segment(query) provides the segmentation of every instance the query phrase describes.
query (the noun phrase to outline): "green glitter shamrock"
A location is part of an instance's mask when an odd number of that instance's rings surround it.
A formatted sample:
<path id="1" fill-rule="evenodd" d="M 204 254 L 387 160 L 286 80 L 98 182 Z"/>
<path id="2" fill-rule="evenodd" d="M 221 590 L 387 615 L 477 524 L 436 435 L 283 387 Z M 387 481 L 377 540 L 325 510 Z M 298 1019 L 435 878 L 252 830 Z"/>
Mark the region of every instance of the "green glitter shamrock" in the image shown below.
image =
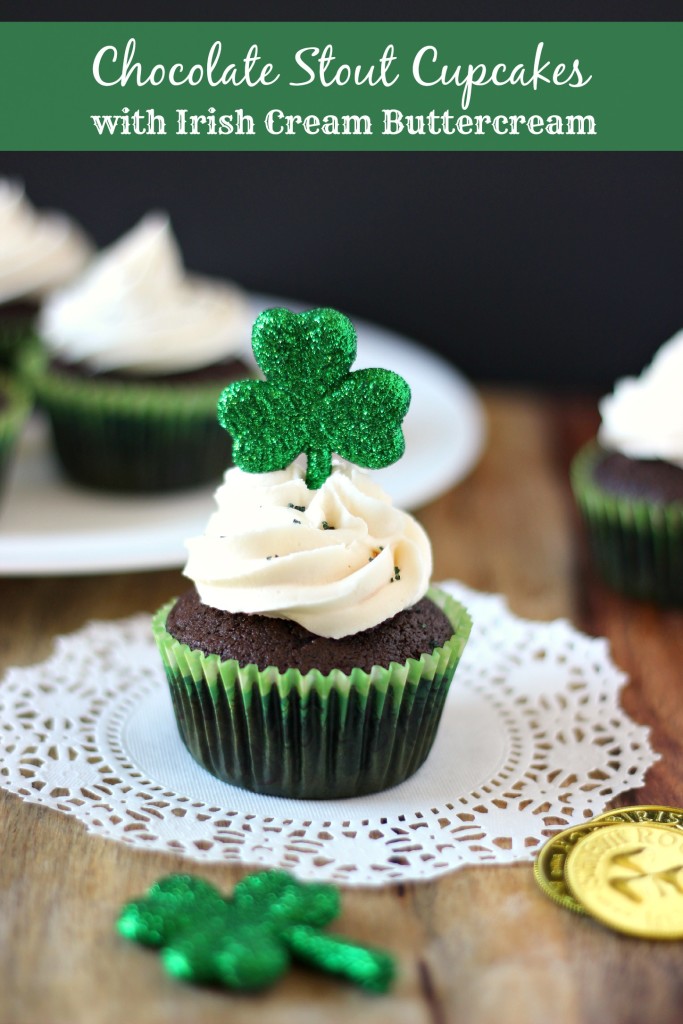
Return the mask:
<path id="1" fill-rule="evenodd" d="M 197 983 L 217 983 L 235 989 L 260 989 L 272 983 L 285 973 L 293 959 L 345 978 L 370 991 L 385 992 L 395 973 L 392 959 L 383 952 L 363 947 L 319 930 L 340 914 L 339 892 L 331 885 L 300 883 L 284 871 L 253 872 L 236 885 L 232 898 L 225 899 L 214 886 L 192 875 L 177 874 L 158 880 L 144 897 L 124 906 L 116 925 L 123 938 L 160 948 L 165 968 L 172 976 Z"/>
<path id="2" fill-rule="evenodd" d="M 255 321 L 252 336 L 253 353 L 267 380 L 245 380 L 232 383 L 222 392 L 218 404 L 218 422 L 233 435 L 233 462 L 245 471 L 256 473 L 285 469 L 301 452 L 307 454 L 307 487 L 318 489 L 331 472 L 332 453 L 367 468 L 379 469 L 401 458 L 405 447 L 401 424 L 410 403 L 410 388 L 404 379 L 390 370 L 373 368 L 350 371 L 357 349 L 356 333 L 349 319 L 333 309 L 317 309 L 299 314 L 280 308 L 265 310 Z"/>

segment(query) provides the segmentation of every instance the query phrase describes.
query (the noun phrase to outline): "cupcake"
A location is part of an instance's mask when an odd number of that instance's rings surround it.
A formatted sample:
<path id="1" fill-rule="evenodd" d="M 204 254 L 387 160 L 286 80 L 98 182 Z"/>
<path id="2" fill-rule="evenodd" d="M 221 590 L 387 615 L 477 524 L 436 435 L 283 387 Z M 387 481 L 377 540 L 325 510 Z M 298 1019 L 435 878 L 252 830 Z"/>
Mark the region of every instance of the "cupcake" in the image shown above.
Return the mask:
<path id="1" fill-rule="evenodd" d="M 0 492 L 4 486 L 10 462 L 24 422 L 30 410 L 30 403 L 22 388 L 9 376 L 5 374 L 0 374 Z"/>
<path id="2" fill-rule="evenodd" d="M 253 334 L 254 352 L 267 381 L 239 381 L 225 388 L 219 403 L 219 420 L 232 432 L 235 467 L 227 471 L 216 495 L 217 507 L 203 535 L 189 540 L 186 573 L 195 586 L 157 612 L 152 626 L 167 676 L 180 735 L 194 759 L 219 778 L 253 791 L 296 798 L 340 798 L 380 790 L 400 783 L 420 767 L 432 746 L 447 692 L 472 625 L 465 608 L 429 584 L 432 565 L 430 542 L 421 526 L 409 515 L 392 507 L 391 500 L 364 469 L 386 465 L 400 456 L 404 443 L 400 425 L 410 399 L 407 385 L 398 375 L 379 369 L 348 372 L 355 355 L 355 334 L 349 320 L 331 309 L 296 314 L 270 309 L 257 318 Z"/>
<path id="3" fill-rule="evenodd" d="M 592 553 L 598 567 L 608 583 L 626 594 L 667 604 L 683 604 L 683 330 L 679 332 L 660 348 L 652 362 L 639 377 L 618 380 L 613 392 L 600 402 L 601 425 L 596 439 L 579 452 L 572 465 L 572 486 L 587 528 Z"/>
<path id="4" fill-rule="evenodd" d="M 39 212 L 31 206 L 20 183 L 0 178 L 0 366 L 11 367 L 23 346 L 32 336 L 34 322 L 43 299 L 54 290 L 64 285 L 81 271 L 91 253 L 91 247 L 83 232 L 66 216 L 53 212 Z"/>
<path id="5" fill-rule="evenodd" d="M 50 419 L 57 456 L 67 476 L 83 485 L 115 491 L 148 492 L 187 488 L 218 479 L 230 458 L 229 440 L 215 420 L 216 395 L 225 383 L 248 372 L 240 357 L 248 337 L 248 303 L 242 291 L 227 282 L 186 274 L 167 215 L 153 213 L 101 254 L 71 286 L 51 296 L 42 309 L 37 327 L 42 346 L 23 361 L 22 368 Z"/>

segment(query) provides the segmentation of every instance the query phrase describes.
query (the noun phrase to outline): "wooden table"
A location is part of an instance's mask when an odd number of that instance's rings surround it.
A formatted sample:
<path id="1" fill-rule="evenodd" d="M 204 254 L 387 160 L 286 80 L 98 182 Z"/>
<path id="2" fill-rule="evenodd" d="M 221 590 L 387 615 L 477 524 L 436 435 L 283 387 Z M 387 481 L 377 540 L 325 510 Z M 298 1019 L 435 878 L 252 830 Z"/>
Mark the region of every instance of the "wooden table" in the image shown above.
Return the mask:
<path id="1" fill-rule="evenodd" d="M 683 943 L 653 943 L 622 937 L 553 905 L 535 886 L 530 865 L 468 868 L 432 882 L 370 891 L 347 891 L 337 931 L 395 952 L 401 973 L 391 995 L 371 998 L 339 982 L 296 969 L 269 994 L 248 997 L 189 987 L 163 976 L 157 955 L 123 943 L 111 927 L 120 903 L 144 890 L 157 876 L 186 868 L 188 863 L 171 856 L 135 851 L 86 833 L 77 821 L 0 792 L 0 1024 L 154 1024 L 162 1022 L 287 1024 L 377 1022 L 396 1024 L 626 1022 L 658 1024 L 683 1020 Z M 596 430 L 595 400 L 486 389 L 484 395 L 489 421 L 489 445 L 483 460 L 468 480 L 419 513 L 435 544 L 435 578 L 457 577 L 473 587 L 506 594 L 514 613 L 542 620 L 564 615 L 582 630 L 610 638 L 614 660 L 632 677 L 623 704 L 634 720 L 651 725 L 653 746 L 664 756 L 649 772 L 645 788 L 624 795 L 619 802 L 683 805 L 683 612 L 664 611 L 611 594 L 593 575 L 567 484 L 567 468 L 572 452 Z M 88 618 L 114 618 L 155 608 L 182 586 L 179 573 L 169 571 L 121 576 L 0 580 L 2 666 L 37 662 L 49 655 L 53 636 L 79 628 Z M 200 874 L 228 890 L 247 869 L 199 866 Z"/>

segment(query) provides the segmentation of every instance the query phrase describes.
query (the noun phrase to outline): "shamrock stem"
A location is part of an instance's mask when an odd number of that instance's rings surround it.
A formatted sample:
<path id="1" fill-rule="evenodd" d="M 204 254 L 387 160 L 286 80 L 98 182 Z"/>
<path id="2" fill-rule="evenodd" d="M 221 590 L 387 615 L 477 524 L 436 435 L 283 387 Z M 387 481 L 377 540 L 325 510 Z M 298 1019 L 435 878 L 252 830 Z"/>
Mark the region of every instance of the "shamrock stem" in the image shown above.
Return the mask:
<path id="1" fill-rule="evenodd" d="M 315 490 L 320 488 L 332 471 L 332 452 L 326 449 L 320 449 L 316 448 L 307 450 L 307 461 L 306 484 L 309 489 Z"/>
<path id="2" fill-rule="evenodd" d="M 336 935 L 325 933 L 306 925 L 294 925 L 285 930 L 282 937 L 294 957 L 300 961 L 330 973 L 338 975 L 370 991 L 384 992 L 389 988 L 394 976 L 394 962 L 387 953 L 358 945 Z"/>

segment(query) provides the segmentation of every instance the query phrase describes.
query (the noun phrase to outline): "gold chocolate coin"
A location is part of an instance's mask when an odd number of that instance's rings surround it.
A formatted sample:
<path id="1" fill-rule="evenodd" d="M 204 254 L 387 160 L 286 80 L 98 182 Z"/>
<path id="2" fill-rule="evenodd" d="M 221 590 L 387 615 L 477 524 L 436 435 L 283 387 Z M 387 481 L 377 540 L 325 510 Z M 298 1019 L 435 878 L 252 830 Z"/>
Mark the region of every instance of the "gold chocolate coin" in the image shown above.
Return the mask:
<path id="1" fill-rule="evenodd" d="M 581 838 L 569 852 L 564 868 L 564 876 L 572 896 L 595 918 L 614 929 L 631 935 L 654 939 L 683 939 L 683 831 L 663 824 L 617 823 L 604 823 Z"/>
<path id="2" fill-rule="evenodd" d="M 540 849 L 534 864 L 534 877 L 541 889 L 558 904 L 576 913 L 585 914 L 585 909 L 571 894 L 566 884 L 564 874 L 566 861 L 570 852 L 578 842 L 595 830 L 604 827 L 608 823 L 600 823 L 591 821 L 566 829 L 553 837 Z"/>

